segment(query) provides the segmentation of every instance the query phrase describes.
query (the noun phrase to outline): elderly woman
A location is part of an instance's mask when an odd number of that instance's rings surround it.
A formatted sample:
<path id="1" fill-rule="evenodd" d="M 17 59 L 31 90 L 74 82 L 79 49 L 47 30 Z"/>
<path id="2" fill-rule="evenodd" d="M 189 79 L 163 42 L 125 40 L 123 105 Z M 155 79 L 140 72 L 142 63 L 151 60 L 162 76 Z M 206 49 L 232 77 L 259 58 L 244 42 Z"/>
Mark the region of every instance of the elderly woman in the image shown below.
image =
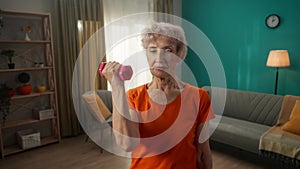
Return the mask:
<path id="1" fill-rule="evenodd" d="M 125 94 L 124 82 L 119 78 L 118 74 L 121 64 L 114 62 L 107 63 L 102 73 L 112 86 L 113 104 L 114 108 L 113 113 L 113 128 L 117 144 L 127 151 L 131 151 L 132 159 L 130 169 L 137 169 L 212 169 L 212 158 L 208 138 L 209 134 L 206 122 L 214 117 L 211 107 L 209 96 L 205 91 L 182 81 L 176 75 L 176 65 L 180 64 L 185 58 L 187 51 L 185 36 L 181 27 L 166 23 L 154 23 L 149 27 L 144 29 L 142 36 L 142 43 L 145 50 L 150 71 L 153 77 L 151 82 L 129 90 Z"/>

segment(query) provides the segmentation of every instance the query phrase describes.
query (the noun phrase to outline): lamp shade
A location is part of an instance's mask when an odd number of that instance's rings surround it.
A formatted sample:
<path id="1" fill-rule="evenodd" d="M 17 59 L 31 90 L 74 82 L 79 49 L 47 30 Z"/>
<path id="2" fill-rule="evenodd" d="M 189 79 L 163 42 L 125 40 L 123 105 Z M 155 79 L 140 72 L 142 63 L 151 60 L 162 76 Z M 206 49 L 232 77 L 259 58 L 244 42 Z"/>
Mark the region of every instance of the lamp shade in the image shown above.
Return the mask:
<path id="1" fill-rule="evenodd" d="M 290 65 L 289 55 L 287 50 L 271 50 L 269 53 L 269 54 L 266 65 L 269 67 L 289 67 Z"/>

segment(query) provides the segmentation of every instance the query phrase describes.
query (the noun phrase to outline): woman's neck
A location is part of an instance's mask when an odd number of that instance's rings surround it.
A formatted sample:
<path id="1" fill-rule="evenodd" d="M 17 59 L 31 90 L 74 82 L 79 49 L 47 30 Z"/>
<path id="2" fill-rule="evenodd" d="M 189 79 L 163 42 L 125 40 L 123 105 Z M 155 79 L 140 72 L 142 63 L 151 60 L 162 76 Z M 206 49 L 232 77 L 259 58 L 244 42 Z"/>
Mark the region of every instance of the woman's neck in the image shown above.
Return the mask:
<path id="1" fill-rule="evenodd" d="M 158 89 L 164 91 L 175 89 L 180 89 L 180 84 L 178 84 L 182 82 L 180 82 L 175 80 L 175 79 L 171 77 L 161 78 L 153 77 L 152 81 L 147 85 L 148 89 Z"/>
<path id="2" fill-rule="evenodd" d="M 159 98 L 156 98 L 160 95 L 154 94 L 157 96 L 153 96 L 153 92 L 154 93 L 157 93 L 157 91 L 163 92 L 168 103 L 172 101 L 179 95 L 180 95 L 181 90 L 184 86 L 183 82 L 175 80 L 174 78 L 170 77 L 165 78 L 161 78 L 153 77 L 152 81 L 148 84 L 147 83 L 148 92 L 151 96 L 152 94 L 152 99 L 157 100 L 159 100 Z"/>

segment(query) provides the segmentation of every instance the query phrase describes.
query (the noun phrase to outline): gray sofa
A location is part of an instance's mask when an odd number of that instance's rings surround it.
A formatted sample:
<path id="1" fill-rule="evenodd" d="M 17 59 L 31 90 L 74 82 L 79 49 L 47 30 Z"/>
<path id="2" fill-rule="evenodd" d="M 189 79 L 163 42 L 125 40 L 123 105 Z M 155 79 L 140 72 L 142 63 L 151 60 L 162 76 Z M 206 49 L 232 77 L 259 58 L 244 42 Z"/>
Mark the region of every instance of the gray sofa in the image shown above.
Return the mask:
<path id="1" fill-rule="evenodd" d="M 284 96 L 245 91 L 221 88 L 216 87 L 204 86 L 203 89 L 207 91 L 210 95 L 216 118 L 210 122 L 210 127 L 212 132 L 211 140 L 232 146 L 241 149 L 255 153 L 259 153 L 259 145 L 260 137 L 269 129 L 276 124 L 277 120 L 281 107 Z"/>

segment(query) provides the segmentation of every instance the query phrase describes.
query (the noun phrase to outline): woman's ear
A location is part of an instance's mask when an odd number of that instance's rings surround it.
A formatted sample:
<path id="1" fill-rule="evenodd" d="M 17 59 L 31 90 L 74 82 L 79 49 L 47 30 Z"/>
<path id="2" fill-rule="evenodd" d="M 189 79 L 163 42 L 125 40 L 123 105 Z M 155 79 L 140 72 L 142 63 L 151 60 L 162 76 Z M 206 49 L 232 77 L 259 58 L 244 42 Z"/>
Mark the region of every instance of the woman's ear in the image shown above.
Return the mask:
<path id="1" fill-rule="evenodd" d="M 175 53 L 173 57 L 176 59 L 174 59 L 174 63 L 177 65 L 181 64 L 183 61 L 182 57 L 177 53 L 175 56 Z"/>
<path id="2" fill-rule="evenodd" d="M 181 58 L 182 62 L 185 58 L 187 54 L 187 50 L 188 50 L 186 45 L 182 45 L 181 47 L 178 47 L 178 50 L 177 55 Z"/>

